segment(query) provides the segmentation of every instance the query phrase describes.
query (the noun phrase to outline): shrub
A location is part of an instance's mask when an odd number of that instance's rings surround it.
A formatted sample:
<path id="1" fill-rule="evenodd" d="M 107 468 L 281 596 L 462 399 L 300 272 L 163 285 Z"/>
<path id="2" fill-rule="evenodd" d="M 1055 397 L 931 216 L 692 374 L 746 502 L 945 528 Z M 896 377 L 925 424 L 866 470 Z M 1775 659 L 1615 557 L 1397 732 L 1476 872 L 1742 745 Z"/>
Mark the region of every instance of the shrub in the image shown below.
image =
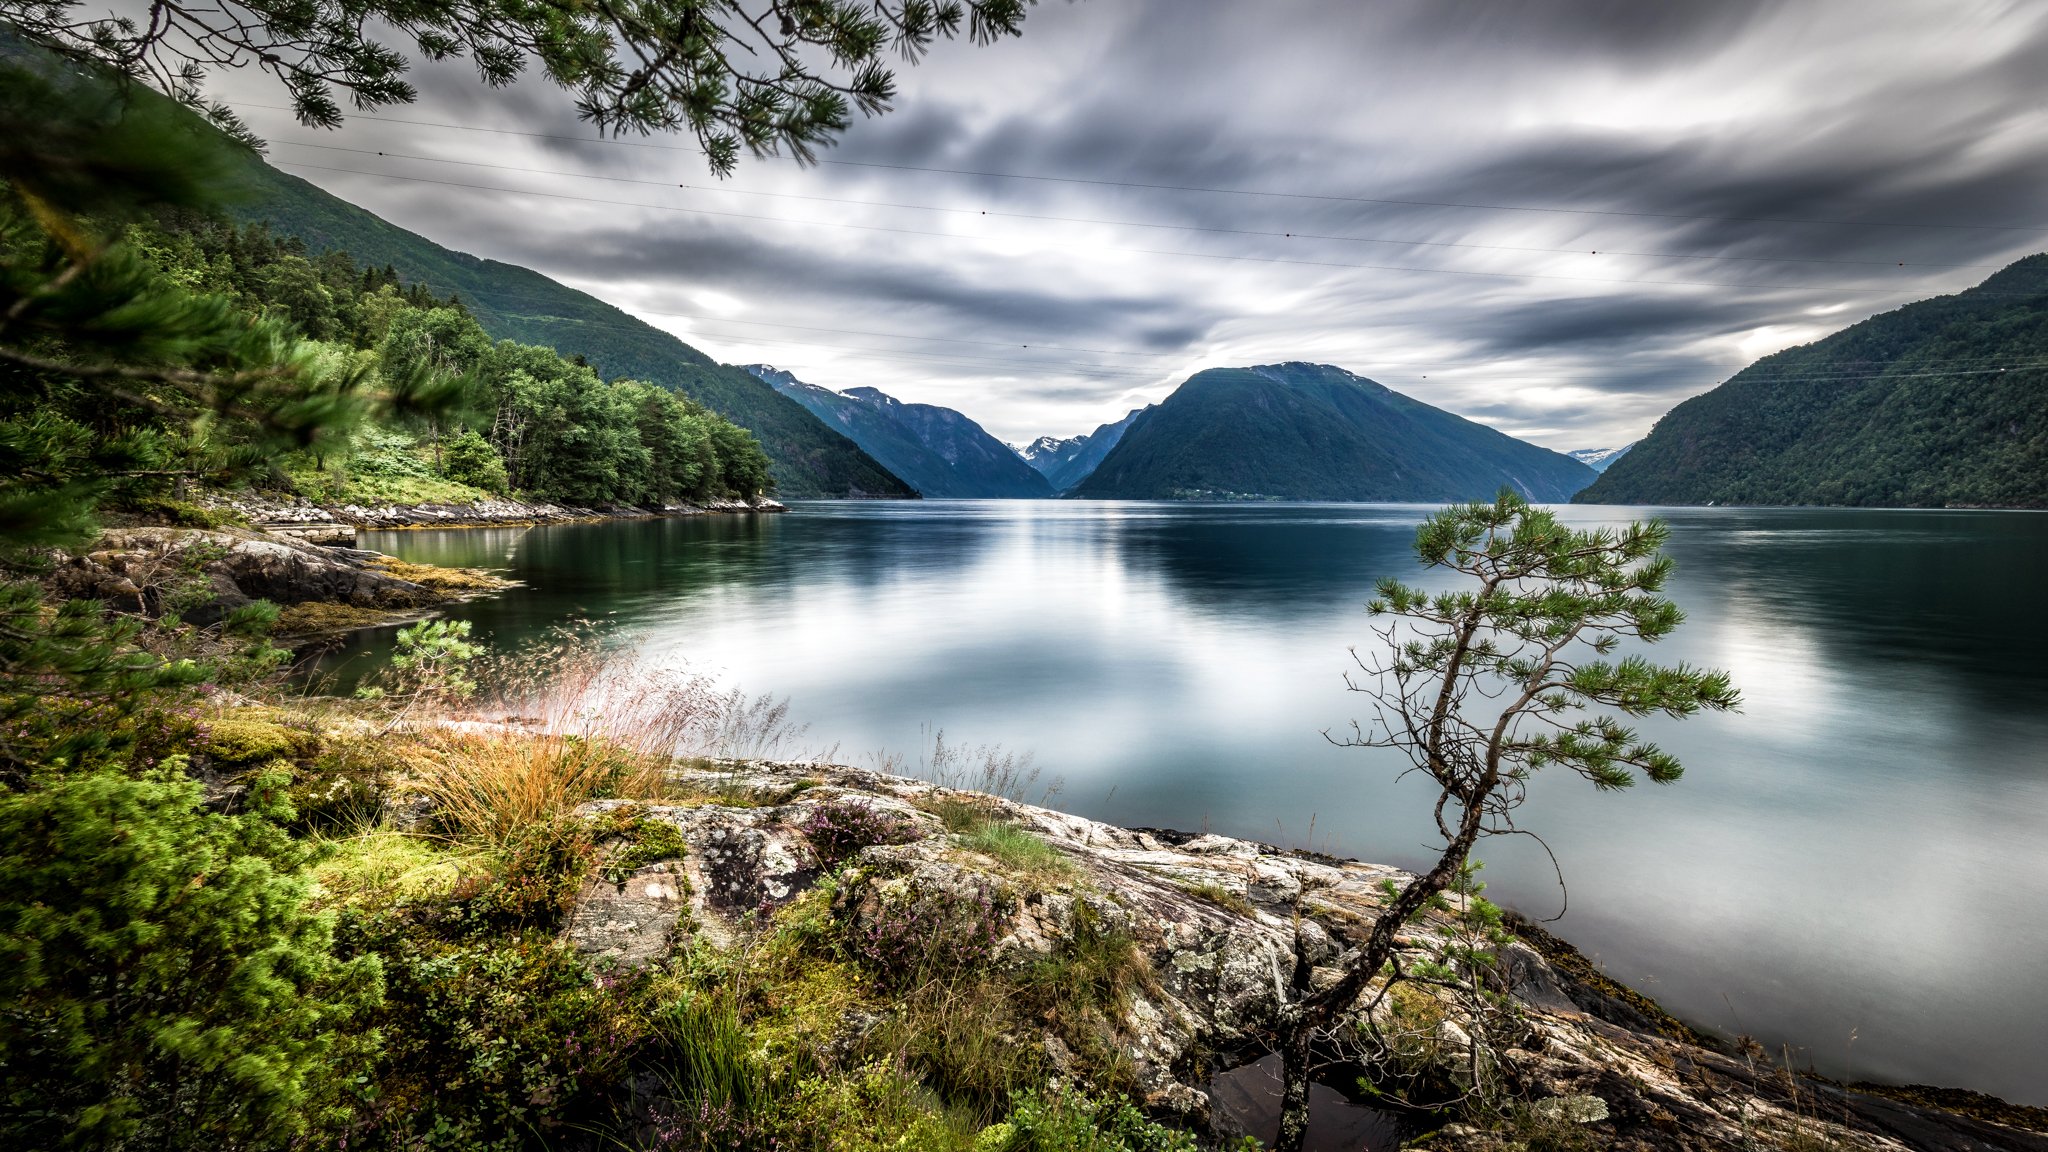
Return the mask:
<path id="1" fill-rule="evenodd" d="M 630 1071 L 629 1056 L 645 1038 L 645 1027 L 630 1009 L 630 985 L 601 984 L 567 946 L 545 936 L 481 940 L 455 946 L 428 933 L 404 913 L 350 915 L 339 934 L 347 946 L 383 956 L 387 987 L 386 1009 L 375 1018 L 384 1039 L 380 1060 L 363 1070 L 372 1085 L 359 1105 L 357 1127 L 364 1137 L 348 1146 L 484 1150 L 561 1146 L 563 1132 L 590 1129 L 608 1118 L 611 1098 Z"/>
<path id="2" fill-rule="evenodd" d="M 456 898 L 467 900 L 466 914 L 480 928 L 514 931 L 533 928 L 551 931 L 559 927 L 573 906 L 574 899 L 596 859 L 597 852 L 582 821 L 565 818 L 533 824 L 498 845 L 502 863 L 495 877 L 482 883 L 473 880 L 457 888 Z"/>
<path id="3" fill-rule="evenodd" d="M 36 781 L 25 791 L 0 797 L 0 999 L 0 1066 L 9 1070 L 0 1095 L 0 1128 L 11 1147 L 114 1146 L 209 1148 L 289 1140 L 319 1118 L 336 1045 L 335 1028 L 380 998 L 379 964 L 373 957 L 340 962 L 331 953 L 331 920 L 304 909 L 306 855 L 274 824 L 290 814 L 278 801 L 284 779 L 275 773 L 257 781 L 253 815 L 230 817 L 199 811 L 201 791 L 175 760 L 137 780 L 112 769 Z"/>
<path id="4" fill-rule="evenodd" d="M 477 686 L 469 671 L 471 664 L 485 649 L 469 641 L 472 626 L 469 621 L 422 621 L 399 630 L 396 637 L 393 655 L 378 685 L 359 694 L 372 698 L 388 695 L 408 700 L 462 700 L 473 694 Z"/>
<path id="5" fill-rule="evenodd" d="M 1042 1092 L 1034 1090 L 1020 1094 L 1007 1121 L 984 1131 L 984 1140 L 977 1140 L 976 1152 L 1198 1152 L 1202 1145 L 1189 1133 L 1169 1129 L 1149 1120 L 1125 1099 L 1102 1100 L 1056 1086 Z M 1256 1150 L 1256 1140 L 1244 1146 Z"/>
<path id="6" fill-rule="evenodd" d="M 1010 914 L 1010 901 L 992 881 L 972 880 L 951 891 L 925 886 L 874 884 L 874 899 L 847 929 L 847 947 L 883 981 L 899 988 L 948 977 L 975 967 L 990 958 Z"/>
<path id="7" fill-rule="evenodd" d="M 916 828 L 906 817 L 863 800 L 842 799 L 820 804 L 798 827 L 825 867 L 834 867 L 870 846 L 905 843 L 917 838 Z"/>
<path id="8" fill-rule="evenodd" d="M 446 441 L 443 450 L 442 474 L 446 479 L 494 494 L 503 494 L 509 485 L 505 464 L 494 448 L 473 430 L 465 430 Z"/>

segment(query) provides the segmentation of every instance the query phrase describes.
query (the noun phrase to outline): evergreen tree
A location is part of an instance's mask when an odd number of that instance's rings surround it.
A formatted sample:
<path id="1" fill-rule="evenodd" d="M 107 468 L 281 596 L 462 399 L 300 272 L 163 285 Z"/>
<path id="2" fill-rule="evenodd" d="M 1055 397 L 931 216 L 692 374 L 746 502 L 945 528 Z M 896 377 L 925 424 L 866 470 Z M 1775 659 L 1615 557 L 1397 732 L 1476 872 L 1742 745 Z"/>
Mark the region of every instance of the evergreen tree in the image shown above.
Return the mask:
<path id="1" fill-rule="evenodd" d="M 1654 644 L 1684 620 L 1678 606 L 1661 595 L 1673 563 L 1660 552 L 1669 530 L 1657 520 L 1619 530 L 1575 531 L 1506 489 L 1494 501 L 1455 505 L 1435 514 L 1419 528 L 1414 548 L 1423 566 L 1465 576 L 1468 585 L 1437 594 L 1384 578 L 1368 611 L 1391 622 L 1378 631 L 1386 654 L 1358 662 L 1372 682 L 1349 685 L 1374 700 L 1377 720 L 1341 743 L 1397 750 L 1439 787 L 1435 821 L 1444 846 L 1435 865 L 1393 893 L 1365 942 L 1341 958 L 1342 977 L 1317 989 L 1299 941 L 1291 1001 L 1280 1010 L 1284 1084 L 1280 1152 L 1300 1152 L 1306 1133 L 1314 1037 L 1351 1009 L 1373 981 L 1402 978 L 1396 935 L 1464 875 L 1478 839 L 1515 832 L 1513 817 L 1535 772 L 1548 767 L 1573 771 L 1603 791 L 1630 787 L 1640 777 L 1665 785 L 1682 774 L 1677 760 L 1608 714 L 1686 716 L 1738 707 L 1738 695 L 1723 672 L 1653 664 L 1638 654 L 1609 660 L 1624 637 Z"/>

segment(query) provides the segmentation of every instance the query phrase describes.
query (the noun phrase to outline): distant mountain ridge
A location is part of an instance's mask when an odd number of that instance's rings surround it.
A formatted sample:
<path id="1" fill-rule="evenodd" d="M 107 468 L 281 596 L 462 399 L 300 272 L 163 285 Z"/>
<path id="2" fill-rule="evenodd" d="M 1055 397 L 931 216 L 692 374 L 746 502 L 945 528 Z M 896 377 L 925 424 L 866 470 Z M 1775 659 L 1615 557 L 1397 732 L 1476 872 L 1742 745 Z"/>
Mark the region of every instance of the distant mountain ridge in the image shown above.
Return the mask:
<path id="1" fill-rule="evenodd" d="M 1428 405 L 1333 365 L 1291 363 L 1200 371 L 1135 423 L 1072 496 L 1111 499 L 1257 499 L 1420 502 L 1489 498 L 1505 485 L 1536 501 L 1563 501 L 1596 477 L 1588 465 Z"/>
<path id="2" fill-rule="evenodd" d="M 607 379 L 629 377 L 669 387 L 755 433 L 770 458 L 779 494 L 792 497 L 911 496 L 913 490 L 850 440 L 831 429 L 799 405 L 736 367 L 722 365 L 679 339 L 589 295 L 567 287 L 529 269 L 456 252 L 389 223 L 298 178 L 276 170 L 253 155 L 243 175 L 246 192 L 235 214 L 249 222 L 268 222 L 276 233 L 298 237 L 313 251 L 345 250 L 360 263 L 392 266 L 403 279 L 423 283 L 436 294 L 456 293 L 492 337 L 552 347 L 565 356 L 581 355 Z"/>
<path id="3" fill-rule="evenodd" d="M 2019 260 L 1968 291 L 1907 304 L 1812 343 L 1766 356 L 1715 389 L 1677 405 L 1629 452 L 1575 499 L 1587 503 L 2048 507 L 2048 254 Z"/>
<path id="4" fill-rule="evenodd" d="M 1634 445 L 1630 444 L 1615 448 L 1584 449 L 1568 451 L 1565 455 L 1586 464 L 1596 472 L 1604 472 L 1615 462 L 1627 454 Z"/>
<path id="5" fill-rule="evenodd" d="M 1055 494 L 1050 483 L 1015 452 L 958 411 L 940 406 L 902 402 L 872 387 L 858 387 L 839 392 L 797 379 L 793 374 L 764 364 L 753 364 L 744 370 L 804 407 L 829 426 L 842 433 L 921 494 L 930 498 L 1046 498 Z"/>
<path id="6" fill-rule="evenodd" d="M 1151 406 L 1132 410 L 1120 420 L 1098 426 L 1093 432 L 1062 439 L 1049 436 L 1042 437 L 1019 451 L 1019 455 L 1033 468 L 1045 476 L 1055 492 L 1065 492 L 1085 480 L 1116 445 L 1127 431 Z"/>

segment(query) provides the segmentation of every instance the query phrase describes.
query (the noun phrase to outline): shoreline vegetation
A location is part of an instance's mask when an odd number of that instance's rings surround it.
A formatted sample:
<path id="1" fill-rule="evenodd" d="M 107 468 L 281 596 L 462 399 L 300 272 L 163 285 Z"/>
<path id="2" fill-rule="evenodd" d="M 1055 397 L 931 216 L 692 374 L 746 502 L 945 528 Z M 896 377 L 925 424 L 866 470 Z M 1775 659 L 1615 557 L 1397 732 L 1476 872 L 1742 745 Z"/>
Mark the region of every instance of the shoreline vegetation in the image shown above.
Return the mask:
<path id="1" fill-rule="evenodd" d="M 106 1110 L 134 1140 L 166 1146 L 527 1147 L 1138 1152 L 1258 1147 L 1278 1123 L 1278 1083 L 1257 1078 L 1297 947 L 1313 971 L 1368 928 L 1405 872 L 1222 836 L 1117 828 L 1050 809 L 1027 757 L 946 743 L 861 769 L 812 752 L 780 702 L 637 664 L 590 629 L 569 628 L 519 652 L 486 652 L 458 621 L 409 627 L 378 687 L 354 700 L 292 694 L 261 666 L 103 715 L 124 750 L 117 764 L 62 773 L 9 798 L 10 874 L 27 878 L 0 915 L 17 940 L 31 908 L 56 917 L 9 995 L 37 1050 L 92 1054 L 16 1077 L 5 1103 L 13 1131 L 34 1141 Z M 1493 908 L 1470 880 L 1402 933 L 1402 956 L 1455 977 L 1403 987 L 1321 1050 L 1315 1121 L 1439 1151 L 1608 1148 L 1905 1149 L 1969 1139 L 1999 1147 L 2048 1148 L 2047 1112 L 1948 1089 L 1834 1084 L 1753 1043 L 1697 1033 L 1535 924 Z M 312 595 L 282 611 L 358 610 L 351 595 L 491 595 L 503 580 L 235 529 L 109 528 L 100 548 L 56 568 L 148 577 L 120 557 L 161 547 L 137 613 L 190 647 L 248 606 L 221 603 L 220 572 L 254 586 L 266 571 Z M 121 922 L 150 945 L 110 945 L 73 927 L 100 893 L 170 874 L 268 876 L 260 928 L 243 940 L 190 931 L 197 890 L 173 885 Z M 78 1015 L 95 966 L 141 961 L 153 1017 Z M 106 819 L 134 829 L 180 824 L 174 843 L 214 845 L 202 860 L 152 838 L 164 860 L 99 855 Z M 275 968 L 290 989 L 250 1007 L 230 974 Z M 217 1030 L 215 1054 L 166 1049 L 154 1028 Z M 266 1062 L 260 1077 L 229 1056 L 239 1045 Z"/>

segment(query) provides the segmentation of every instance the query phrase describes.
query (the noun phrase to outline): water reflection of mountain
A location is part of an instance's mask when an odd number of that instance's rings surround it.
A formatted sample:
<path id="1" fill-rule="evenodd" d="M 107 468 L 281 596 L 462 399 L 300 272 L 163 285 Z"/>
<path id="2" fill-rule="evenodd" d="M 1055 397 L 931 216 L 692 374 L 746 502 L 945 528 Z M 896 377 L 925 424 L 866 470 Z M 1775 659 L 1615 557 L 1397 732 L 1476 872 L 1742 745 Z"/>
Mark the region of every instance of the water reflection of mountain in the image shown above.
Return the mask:
<path id="1" fill-rule="evenodd" d="M 2048 573 L 2048 517 L 2039 514 L 1828 510 L 1741 510 L 1716 513 L 1675 512 L 1673 552 L 1680 562 L 1681 599 L 1694 594 L 1744 604 L 1737 611 L 1757 628 L 1792 627 L 1811 637 L 1845 667 L 1886 666 L 1893 674 L 1938 677 L 1929 687 L 1962 691 L 1978 708 L 1997 709 L 2022 703 L 2035 708 L 2048 694 L 2048 669 L 2038 657 L 2048 644 L 2048 615 L 2037 608 L 2044 573 Z"/>
<path id="2" fill-rule="evenodd" d="M 1360 510 L 1360 514 L 1332 516 L 1327 508 L 1297 505 L 1210 516 L 1223 510 L 1205 507 L 1129 524 L 1116 538 L 1127 567 L 1163 577 L 1180 598 L 1209 612 L 1265 619 L 1286 619 L 1325 615 L 1335 607 L 1362 607 L 1376 581 L 1389 575 L 1412 581 L 1423 576 L 1412 551 L 1414 527 L 1421 514 L 1392 509 Z"/>

